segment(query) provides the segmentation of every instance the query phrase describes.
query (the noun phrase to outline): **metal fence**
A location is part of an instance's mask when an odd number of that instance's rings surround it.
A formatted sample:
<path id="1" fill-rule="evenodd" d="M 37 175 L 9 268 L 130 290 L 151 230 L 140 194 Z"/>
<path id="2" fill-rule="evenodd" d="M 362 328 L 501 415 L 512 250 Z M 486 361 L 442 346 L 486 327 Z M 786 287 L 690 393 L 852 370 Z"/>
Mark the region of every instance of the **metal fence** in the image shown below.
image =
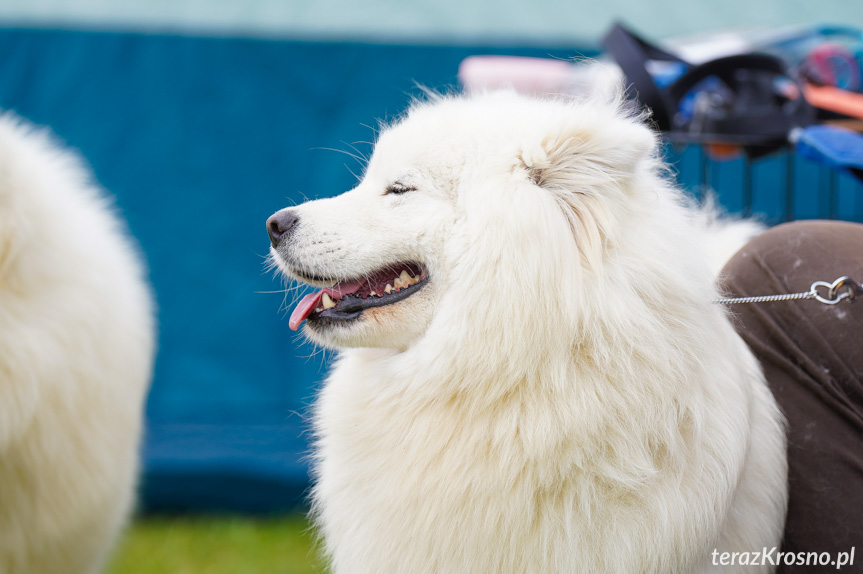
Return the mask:
<path id="1" fill-rule="evenodd" d="M 863 184 L 855 177 L 799 156 L 790 149 L 753 160 L 744 155 L 728 160 L 713 159 L 701 145 L 679 146 L 667 143 L 666 154 L 669 162 L 674 168 L 679 184 L 699 198 L 712 191 L 724 208 L 731 212 L 758 217 L 771 224 L 798 219 L 838 219 L 863 222 Z"/>

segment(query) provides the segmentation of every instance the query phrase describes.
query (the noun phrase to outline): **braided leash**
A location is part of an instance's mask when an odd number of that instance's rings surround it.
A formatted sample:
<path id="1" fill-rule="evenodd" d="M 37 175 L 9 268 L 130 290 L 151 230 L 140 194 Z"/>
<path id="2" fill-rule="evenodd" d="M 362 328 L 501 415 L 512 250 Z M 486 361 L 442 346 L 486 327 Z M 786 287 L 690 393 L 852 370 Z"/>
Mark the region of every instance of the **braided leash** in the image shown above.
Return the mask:
<path id="1" fill-rule="evenodd" d="M 787 294 L 715 299 L 714 303 L 727 305 L 813 299 L 828 305 L 834 305 L 844 300 L 852 301 L 858 296 L 863 294 L 863 285 L 843 275 L 832 283 L 817 281 L 812 284 L 808 292 Z"/>

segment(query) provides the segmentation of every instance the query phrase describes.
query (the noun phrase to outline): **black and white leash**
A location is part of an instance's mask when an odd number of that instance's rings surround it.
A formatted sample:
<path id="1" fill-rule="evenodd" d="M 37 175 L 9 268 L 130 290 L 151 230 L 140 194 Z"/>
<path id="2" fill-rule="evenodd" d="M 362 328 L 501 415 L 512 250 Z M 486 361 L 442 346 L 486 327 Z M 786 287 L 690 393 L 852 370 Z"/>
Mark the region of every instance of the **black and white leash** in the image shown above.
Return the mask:
<path id="1" fill-rule="evenodd" d="M 831 283 L 823 281 L 815 281 L 808 292 L 793 293 L 787 294 L 717 299 L 712 302 L 727 305 L 813 299 L 828 305 L 834 305 L 844 300 L 852 301 L 859 296 L 863 296 L 863 285 L 846 276 L 842 276 Z"/>

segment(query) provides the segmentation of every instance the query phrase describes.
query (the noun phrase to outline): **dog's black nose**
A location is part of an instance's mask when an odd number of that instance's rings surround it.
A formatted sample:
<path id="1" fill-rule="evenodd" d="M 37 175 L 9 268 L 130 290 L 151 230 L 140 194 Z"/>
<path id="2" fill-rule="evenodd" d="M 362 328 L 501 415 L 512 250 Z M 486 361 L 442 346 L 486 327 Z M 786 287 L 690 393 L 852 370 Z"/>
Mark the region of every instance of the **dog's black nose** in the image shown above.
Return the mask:
<path id="1" fill-rule="evenodd" d="M 273 247 L 277 247 L 279 242 L 287 237 L 296 226 L 299 218 L 295 214 L 288 210 L 281 210 L 268 218 L 267 223 L 267 230 Z"/>

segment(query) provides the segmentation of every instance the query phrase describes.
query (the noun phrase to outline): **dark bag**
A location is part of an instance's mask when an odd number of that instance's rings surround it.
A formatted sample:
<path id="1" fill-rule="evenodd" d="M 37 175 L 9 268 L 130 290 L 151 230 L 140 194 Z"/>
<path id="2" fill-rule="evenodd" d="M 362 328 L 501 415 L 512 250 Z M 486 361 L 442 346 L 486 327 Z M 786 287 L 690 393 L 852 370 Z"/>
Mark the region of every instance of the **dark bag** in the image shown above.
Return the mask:
<path id="1" fill-rule="evenodd" d="M 815 122 L 815 113 L 803 96 L 802 84 L 781 58 L 765 54 L 743 54 L 723 57 L 698 65 L 691 65 L 679 57 L 651 44 L 619 24 L 614 25 L 603 40 L 603 45 L 622 70 L 630 87 L 629 96 L 651 111 L 651 116 L 656 125 L 673 143 L 728 144 L 741 147 L 751 156 L 760 156 L 788 145 L 789 134 L 795 128 L 805 127 Z M 686 71 L 667 86 L 660 86 L 647 68 L 650 60 L 680 64 Z"/>

